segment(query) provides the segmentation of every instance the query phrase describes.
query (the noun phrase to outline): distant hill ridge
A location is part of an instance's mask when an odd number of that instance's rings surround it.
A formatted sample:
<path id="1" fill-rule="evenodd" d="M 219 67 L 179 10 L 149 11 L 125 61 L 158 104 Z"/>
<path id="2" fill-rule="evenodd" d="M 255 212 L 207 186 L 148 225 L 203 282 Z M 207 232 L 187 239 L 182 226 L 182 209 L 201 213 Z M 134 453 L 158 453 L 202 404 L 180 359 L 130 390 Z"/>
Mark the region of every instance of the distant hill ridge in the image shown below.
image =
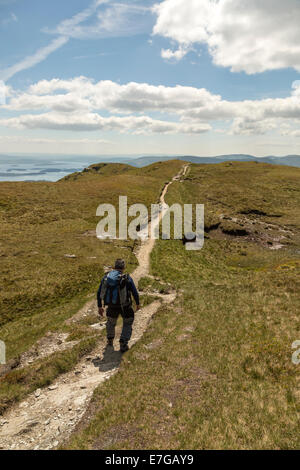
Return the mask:
<path id="1" fill-rule="evenodd" d="M 142 157 L 134 159 L 122 160 L 122 162 L 137 167 L 143 167 L 159 161 L 165 161 L 174 159 L 181 160 L 193 163 L 200 164 L 215 164 L 224 162 L 229 161 L 255 161 L 265 163 L 282 165 L 300 167 L 300 155 L 290 155 L 283 157 L 270 156 L 264 157 L 255 157 L 251 155 L 241 154 L 233 154 L 231 155 L 222 155 L 214 157 L 210 157 L 184 156 L 171 156 L 165 157 L 161 156 L 150 156 Z"/>
<path id="2" fill-rule="evenodd" d="M 84 175 L 99 174 L 106 175 L 126 173 L 132 170 L 146 167 L 153 168 L 152 166 L 159 162 L 164 163 L 171 161 L 184 161 L 196 164 L 217 164 L 225 162 L 254 162 L 299 167 L 300 169 L 300 156 L 294 155 L 283 157 L 275 157 L 273 156 L 260 158 L 249 155 L 237 154 L 235 155 L 225 155 L 214 157 L 179 156 L 152 156 L 140 157 L 133 159 L 118 158 L 114 157 L 110 160 L 107 158 L 101 160 L 100 158 L 97 164 L 90 165 L 83 170 L 77 172 L 71 173 L 63 178 L 61 180 L 74 180 Z"/>

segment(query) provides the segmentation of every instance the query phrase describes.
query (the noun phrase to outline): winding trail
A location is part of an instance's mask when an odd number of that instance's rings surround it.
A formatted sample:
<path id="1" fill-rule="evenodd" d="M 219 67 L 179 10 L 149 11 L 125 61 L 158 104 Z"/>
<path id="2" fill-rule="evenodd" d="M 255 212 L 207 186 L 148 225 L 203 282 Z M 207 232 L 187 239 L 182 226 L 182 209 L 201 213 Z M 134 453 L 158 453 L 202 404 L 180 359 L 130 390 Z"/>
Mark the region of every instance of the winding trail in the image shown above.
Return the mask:
<path id="1" fill-rule="evenodd" d="M 0 449 L 19 450 L 46 450 L 55 448 L 70 436 L 84 414 L 89 404 L 93 392 L 98 385 L 107 380 L 117 372 L 122 358 L 120 352 L 106 347 L 106 339 L 104 338 L 99 341 L 98 345 L 92 353 L 82 358 L 72 371 L 58 377 L 51 386 L 34 392 L 23 401 L 10 408 L 0 419 Z M 169 294 L 160 295 L 160 300 L 156 300 L 149 305 L 141 309 L 136 316 L 132 338 L 130 342 L 131 347 L 141 338 L 151 319 L 163 303 L 172 303 L 176 297 L 176 291 Z M 136 284 L 141 278 L 150 275 L 150 255 L 156 241 L 150 238 L 141 242 L 139 249 L 136 255 L 139 264 L 132 276 Z M 174 181 L 178 181 L 185 176 L 189 165 L 185 164 L 181 170 L 170 182 L 165 184 L 160 197 L 161 210 L 159 216 L 151 224 L 159 224 L 166 211 L 165 197 L 169 187 Z M 87 303 L 70 321 L 89 312 L 97 313 L 97 305 L 95 300 Z M 93 325 L 99 330 L 106 328 L 104 324 Z M 117 330 L 117 335 L 121 332 Z"/>

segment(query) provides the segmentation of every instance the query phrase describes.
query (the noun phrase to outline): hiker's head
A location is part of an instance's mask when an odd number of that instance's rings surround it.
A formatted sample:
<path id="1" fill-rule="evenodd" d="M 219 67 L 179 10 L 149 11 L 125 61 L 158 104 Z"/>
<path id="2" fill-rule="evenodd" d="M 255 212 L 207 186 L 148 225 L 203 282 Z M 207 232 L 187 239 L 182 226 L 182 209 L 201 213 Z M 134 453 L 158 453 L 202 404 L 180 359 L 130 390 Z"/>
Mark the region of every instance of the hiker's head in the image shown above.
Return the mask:
<path id="1" fill-rule="evenodd" d="M 122 259 L 117 259 L 115 262 L 115 269 L 121 271 L 123 271 L 125 268 L 126 264 L 124 260 Z"/>

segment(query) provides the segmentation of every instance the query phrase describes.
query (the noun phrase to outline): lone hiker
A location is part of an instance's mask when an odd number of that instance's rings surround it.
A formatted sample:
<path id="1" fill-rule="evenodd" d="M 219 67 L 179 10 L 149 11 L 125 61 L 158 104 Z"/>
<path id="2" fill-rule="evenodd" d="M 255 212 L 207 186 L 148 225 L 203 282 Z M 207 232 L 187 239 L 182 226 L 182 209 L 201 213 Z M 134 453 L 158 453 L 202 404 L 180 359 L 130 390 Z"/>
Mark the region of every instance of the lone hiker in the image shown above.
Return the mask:
<path id="1" fill-rule="evenodd" d="M 120 351 L 123 353 L 128 350 L 128 343 L 132 334 L 132 327 L 134 320 L 134 311 L 132 307 L 132 294 L 138 311 L 140 307 L 139 302 L 139 295 L 133 280 L 128 274 L 124 274 L 125 266 L 125 261 L 121 259 L 117 259 L 115 263 L 115 269 L 111 271 L 103 277 L 97 293 L 98 309 L 100 317 L 103 317 L 104 313 L 104 307 L 108 306 L 106 314 L 107 316 L 107 323 L 106 327 L 107 331 L 107 345 L 112 347 L 115 336 L 115 328 L 120 313 L 123 319 L 123 326 L 120 338 Z"/>

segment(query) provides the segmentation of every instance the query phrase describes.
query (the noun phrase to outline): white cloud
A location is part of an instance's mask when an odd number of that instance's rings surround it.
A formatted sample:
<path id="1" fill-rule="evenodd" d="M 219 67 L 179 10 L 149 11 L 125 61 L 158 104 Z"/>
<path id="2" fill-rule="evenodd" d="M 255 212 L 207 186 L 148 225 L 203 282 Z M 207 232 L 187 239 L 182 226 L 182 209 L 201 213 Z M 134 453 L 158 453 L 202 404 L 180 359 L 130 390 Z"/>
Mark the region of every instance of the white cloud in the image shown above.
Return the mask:
<path id="1" fill-rule="evenodd" d="M 157 14 L 157 19 L 153 33 L 175 40 L 182 47 L 186 47 L 196 44 L 206 44 L 215 64 L 224 67 L 229 67 L 234 73 L 243 71 L 249 74 L 260 73 L 265 71 L 292 67 L 300 72 L 300 4 L 299 0 L 235 0 L 165 0 L 154 6 L 153 11 Z"/>
<path id="2" fill-rule="evenodd" d="M 275 121 L 271 119 L 267 119 L 260 121 L 253 119 L 245 117 L 246 118 L 236 118 L 233 122 L 233 124 L 230 130 L 230 134 L 235 135 L 262 135 L 266 134 L 270 130 L 276 129 L 277 125 Z"/>
<path id="3" fill-rule="evenodd" d="M 75 131 L 95 131 L 99 130 L 106 131 L 118 131 L 124 133 L 145 134 L 158 133 L 162 134 L 185 133 L 190 134 L 207 132 L 211 129 L 211 125 L 200 123 L 179 123 L 153 119 L 147 116 L 136 116 L 120 117 L 116 116 L 108 117 L 103 117 L 98 114 L 94 113 L 79 114 L 75 113 L 71 114 L 63 114 L 51 112 L 38 115 L 28 114 L 13 118 L 5 119 L 0 120 L 0 125 L 20 129 L 45 129 Z"/>
<path id="4" fill-rule="evenodd" d="M 189 51 L 189 49 L 181 46 L 177 50 L 173 51 L 170 49 L 162 49 L 161 52 L 161 57 L 165 59 L 170 59 L 181 60 Z"/>
<path id="5" fill-rule="evenodd" d="M 107 80 L 95 83 L 84 77 L 79 77 L 71 80 L 64 80 L 54 79 L 49 81 L 43 80 L 29 87 L 27 93 L 16 94 L 5 108 L 9 110 L 53 109 L 57 106 L 72 111 L 78 107 L 80 109 L 87 106 L 92 110 L 108 110 L 117 114 L 154 111 L 178 114 L 194 110 L 211 109 L 217 106 L 221 101 L 220 95 L 214 95 L 205 89 L 181 86 L 171 87 L 150 85 L 146 83 L 139 83 L 133 82 L 123 85 Z"/>
<path id="6" fill-rule="evenodd" d="M 88 110 L 90 107 L 90 102 L 87 100 L 80 97 L 75 94 L 60 94 L 48 95 L 44 96 L 27 94 L 23 94 L 20 96 L 11 98 L 10 104 L 5 106 L 6 109 L 10 109 L 19 111 L 26 110 L 37 110 L 50 109 L 54 111 L 61 112 L 70 112 L 84 110 Z"/>
<path id="7" fill-rule="evenodd" d="M 0 107 L 5 105 L 6 103 L 6 99 L 8 92 L 8 88 L 2 80 L 0 80 Z"/>
<path id="8" fill-rule="evenodd" d="M 212 16 L 214 4 L 208 0 L 190 0 L 187 2 L 184 0 L 165 0 L 160 3 L 155 5 L 152 9 L 157 16 L 157 21 L 154 27 L 153 33 L 167 37 L 176 41 L 181 44 L 188 45 L 197 42 L 205 42 L 208 38 L 207 25 L 211 16 Z"/>
<path id="9" fill-rule="evenodd" d="M 32 95 L 46 95 L 50 93 L 55 92 L 58 90 L 74 91 L 78 91 L 81 89 L 86 90 L 90 83 L 93 83 L 85 77 L 76 77 L 76 78 L 69 80 L 51 79 L 53 80 L 42 80 L 33 85 L 29 86 L 28 92 Z"/>
<path id="10" fill-rule="evenodd" d="M 30 86 L 25 93 L 9 89 L 10 98 L 4 108 L 7 112 L 16 111 L 21 113 L 35 111 L 35 114 L 21 114 L 15 117 L 0 120 L 0 125 L 11 127 L 30 129 L 58 129 L 78 131 L 109 130 L 132 133 L 171 133 L 200 134 L 211 129 L 211 122 L 227 121 L 225 128 L 232 134 L 251 134 L 260 135 L 276 129 L 282 132 L 283 126 L 294 128 L 300 120 L 300 82 L 294 82 L 290 96 L 282 98 L 236 101 L 229 101 L 202 88 L 182 86 L 169 87 L 132 82 L 122 85 L 108 80 L 95 82 L 85 77 L 79 77 L 69 80 L 54 79 L 49 81 L 43 80 Z M 150 117 L 146 113 L 153 113 L 163 115 L 162 119 Z M 105 117 L 98 113 L 105 113 Z"/>

